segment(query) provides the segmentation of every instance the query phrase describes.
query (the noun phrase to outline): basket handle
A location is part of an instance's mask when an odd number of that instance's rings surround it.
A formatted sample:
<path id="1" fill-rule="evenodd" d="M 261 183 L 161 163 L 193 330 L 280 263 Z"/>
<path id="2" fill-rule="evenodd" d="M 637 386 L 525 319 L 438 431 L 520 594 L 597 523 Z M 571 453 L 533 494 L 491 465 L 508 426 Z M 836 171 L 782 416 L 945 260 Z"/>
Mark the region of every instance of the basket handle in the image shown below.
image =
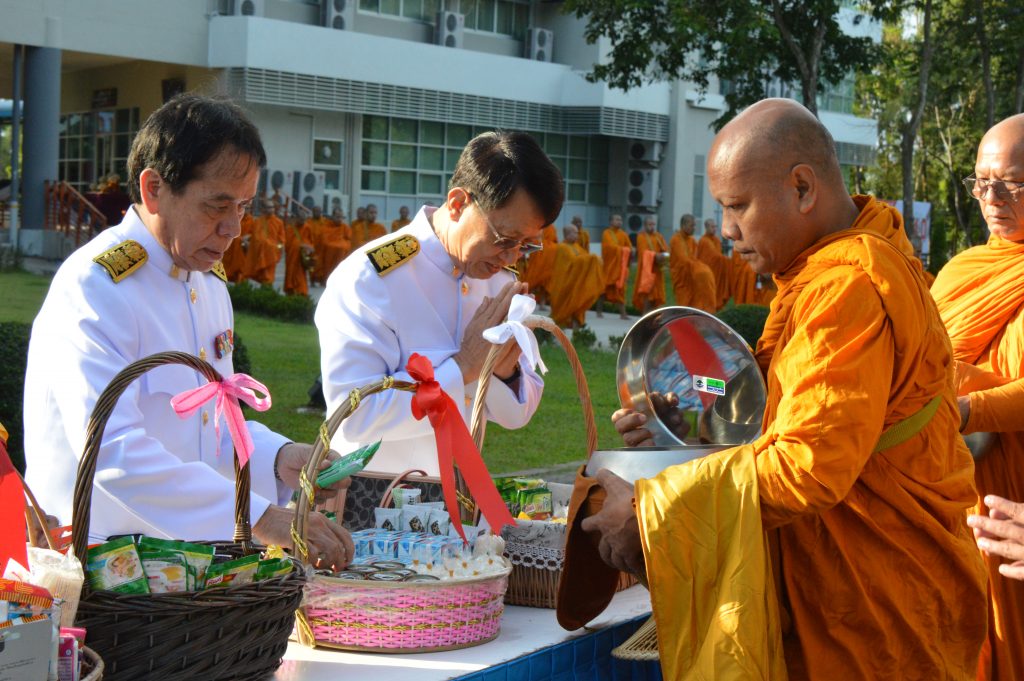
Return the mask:
<path id="1" fill-rule="evenodd" d="M 37 500 L 25 480 L 19 472 L 18 475 L 21 481 L 28 504 L 25 511 L 27 524 L 29 531 L 29 544 L 34 547 L 40 548 L 35 540 L 36 535 L 35 528 L 38 527 L 41 534 L 45 535 L 47 548 L 55 551 L 59 549 L 53 538 L 47 523 L 45 514 Z"/>
<path id="2" fill-rule="evenodd" d="M 314 439 L 311 455 L 300 475 L 300 486 L 291 533 L 293 541 L 294 553 L 299 556 L 303 564 L 310 565 L 307 541 L 307 531 L 309 514 L 315 506 L 314 485 L 320 466 L 330 449 L 331 440 L 343 421 L 354 412 L 365 397 L 391 389 L 413 392 L 417 389 L 416 383 L 405 381 L 396 381 L 390 375 L 383 379 L 358 389 L 352 390 L 349 395 L 320 427 L 318 437 Z M 402 476 L 411 473 L 407 471 L 392 482 L 388 492 L 399 482 Z"/>
<path id="3" fill-rule="evenodd" d="M 120 397 L 133 381 L 152 369 L 164 365 L 179 364 L 190 368 L 201 374 L 210 382 L 219 382 L 223 377 L 209 363 L 185 352 L 171 351 L 153 354 L 130 364 L 118 373 L 99 396 L 88 423 L 85 450 L 79 463 L 74 490 L 72 522 L 72 541 L 76 557 L 85 562 L 91 511 L 91 503 L 97 459 L 106 425 Z M 241 544 L 244 552 L 249 555 L 254 552 L 250 522 L 250 492 L 251 486 L 250 469 L 248 465 L 240 469 L 237 456 L 233 456 L 235 472 L 235 530 L 234 541 Z"/>
<path id="4" fill-rule="evenodd" d="M 409 469 L 399 474 L 390 482 L 383 495 L 379 507 L 386 508 L 392 503 L 393 490 L 412 474 L 416 474 L 421 477 L 429 477 L 425 471 L 418 469 Z"/>

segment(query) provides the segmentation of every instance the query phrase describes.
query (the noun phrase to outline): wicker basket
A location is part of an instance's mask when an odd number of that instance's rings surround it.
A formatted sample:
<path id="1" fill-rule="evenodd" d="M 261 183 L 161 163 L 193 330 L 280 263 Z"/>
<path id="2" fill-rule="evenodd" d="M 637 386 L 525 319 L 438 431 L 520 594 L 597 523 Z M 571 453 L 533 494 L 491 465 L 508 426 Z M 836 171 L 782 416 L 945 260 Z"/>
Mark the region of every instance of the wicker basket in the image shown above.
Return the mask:
<path id="1" fill-rule="evenodd" d="M 296 614 L 299 639 L 305 645 L 367 652 L 412 653 L 443 651 L 474 646 L 492 640 L 498 635 L 511 564 L 506 564 L 506 571 L 495 575 L 455 581 L 421 582 L 380 582 L 345 580 L 323 575 L 311 575 L 306 585 L 303 605 Z M 307 524 L 314 503 L 310 481 L 314 479 L 329 449 L 331 437 L 365 397 L 390 389 L 414 392 L 417 384 L 389 378 L 354 391 L 322 426 L 309 461 L 302 474 L 304 493 L 299 494 L 293 531 L 297 554 L 308 565 Z M 394 479 L 385 496 L 406 476 L 407 471 Z"/>
<path id="2" fill-rule="evenodd" d="M 268 676 L 280 665 L 294 621 L 294 613 L 301 600 L 305 576 L 297 568 L 287 575 L 248 584 L 199 592 L 152 594 L 123 594 L 107 591 L 91 591 L 86 583 L 75 624 L 87 629 L 90 645 L 104 653 L 106 680 L 248 680 Z M 104 429 L 118 399 L 130 383 L 154 367 L 179 363 L 195 370 L 211 381 L 221 381 L 221 376 L 210 364 L 184 352 L 157 353 L 129 365 L 117 375 L 99 397 L 89 422 L 85 451 L 79 466 L 74 493 L 73 518 L 73 544 L 76 556 L 86 556 L 94 474 Z M 237 556 L 255 553 L 249 521 L 250 467 L 239 468 L 236 460 L 235 541 L 215 543 L 219 552 Z"/>
<path id="3" fill-rule="evenodd" d="M 562 523 L 545 523 L 561 534 L 561 540 L 557 546 L 534 546 L 516 541 L 514 537 L 504 533 L 507 539 L 506 554 L 514 565 L 505 602 L 510 605 L 546 608 L 555 608 L 559 581 L 563 565 L 566 524 Z M 579 358 L 571 342 L 559 326 L 548 317 L 534 315 L 526 318 L 523 323 L 531 329 L 541 328 L 551 333 L 558 341 L 566 355 L 574 376 L 584 418 L 586 431 L 586 458 L 597 448 L 597 432 L 589 390 Z M 481 371 L 472 415 L 471 430 L 478 449 L 482 450 L 487 420 L 483 416 L 486 396 L 495 364 L 502 347 L 495 345 L 491 349 Z M 626 573 L 620 573 L 618 591 L 637 584 L 636 577 Z"/>
<path id="4" fill-rule="evenodd" d="M 81 650 L 80 681 L 101 681 L 104 677 L 104 670 L 105 666 L 103 660 L 89 647 L 83 646 Z"/>

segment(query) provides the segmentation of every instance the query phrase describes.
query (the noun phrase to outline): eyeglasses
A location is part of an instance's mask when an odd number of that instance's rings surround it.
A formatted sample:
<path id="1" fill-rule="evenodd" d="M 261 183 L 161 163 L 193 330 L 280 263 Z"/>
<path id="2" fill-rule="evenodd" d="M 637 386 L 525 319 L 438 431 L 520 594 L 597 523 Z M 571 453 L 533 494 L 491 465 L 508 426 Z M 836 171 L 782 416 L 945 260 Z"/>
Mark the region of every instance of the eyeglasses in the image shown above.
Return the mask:
<path id="1" fill-rule="evenodd" d="M 961 180 L 969 192 L 976 200 L 983 201 L 989 189 L 993 190 L 998 199 L 1015 203 L 1019 201 L 1021 192 L 1024 187 L 1024 183 L 1011 181 L 993 180 L 986 178 L 977 178 L 973 174 Z"/>
<path id="2" fill-rule="evenodd" d="M 479 203 L 475 201 L 475 197 L 470 194 L 470 198 L 475 202 L 478 211 L 484 219 L 486 224 L 494 237 L 493 245 L 501 251 L 510 251 L 518 249 L 521 255 L 528 255 L 543 249 L 543 243 L 538 241 L 518 240 L 503 235 L 493 226 L 487 213 L 480 208 Z"/>

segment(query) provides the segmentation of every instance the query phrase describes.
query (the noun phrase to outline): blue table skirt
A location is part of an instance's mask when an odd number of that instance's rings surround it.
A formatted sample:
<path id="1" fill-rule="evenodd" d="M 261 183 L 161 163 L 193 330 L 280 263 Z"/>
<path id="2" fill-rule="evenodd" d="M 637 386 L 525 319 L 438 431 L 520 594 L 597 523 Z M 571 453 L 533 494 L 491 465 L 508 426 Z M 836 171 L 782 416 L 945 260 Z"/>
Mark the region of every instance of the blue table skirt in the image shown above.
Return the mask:
<path id="1" fill-rule="evenodd" d="M 656 662 L 633 662 L 620 660 L 611 656 L 611 650 L 629 638 L 650 616 L 645 615 L 536 652 L 493 667 L 459 677 L 460 681 L 580 681 L 589 680 L 612 681 L 662 681 L 660 664 Z"/>

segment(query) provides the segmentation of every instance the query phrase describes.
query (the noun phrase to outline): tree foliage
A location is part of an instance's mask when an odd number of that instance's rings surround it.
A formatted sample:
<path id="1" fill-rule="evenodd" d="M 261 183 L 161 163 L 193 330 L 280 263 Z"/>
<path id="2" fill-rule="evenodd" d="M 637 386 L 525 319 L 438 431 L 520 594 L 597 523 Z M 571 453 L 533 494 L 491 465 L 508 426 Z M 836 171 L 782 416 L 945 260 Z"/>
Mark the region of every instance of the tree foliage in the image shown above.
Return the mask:
<path id="1" fill-rule="evenodd" d="M 625 90 L 660 80 L 687 80 L 706 91 L 713 76 L 730 84 L 725 95 L 728 109 L 717 123 L 722 124 L 742 108 L 765 97 L 773 80 L 784 84 L 799 83 L 802 102 L 812 111 L 817 112 L 816 96 L 827 84 L 839 82 L 849 71 L 867 68 L 874 60 L 875 48 L 870 39 L 844 34 L 836 20 L 841 0 L 567 0 L 565 9 L 586 20 L 585 37 L 591 44 L 605 38 L 610 45 L 609 60 L 595 65 L 588 78 Z M 883 16 L 890 3 L 874 0 L 867 3 L 876 15 Z"/>

